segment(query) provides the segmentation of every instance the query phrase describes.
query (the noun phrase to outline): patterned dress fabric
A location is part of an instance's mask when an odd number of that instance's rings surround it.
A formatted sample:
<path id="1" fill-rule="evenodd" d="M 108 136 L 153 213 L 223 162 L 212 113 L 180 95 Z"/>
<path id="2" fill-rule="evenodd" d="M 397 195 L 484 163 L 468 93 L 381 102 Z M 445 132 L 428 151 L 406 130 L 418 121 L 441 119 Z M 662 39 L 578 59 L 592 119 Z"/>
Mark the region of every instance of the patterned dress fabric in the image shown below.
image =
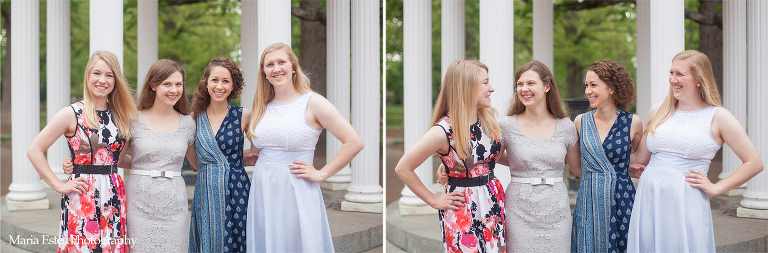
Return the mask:
<path id="1" fill-rule="evenodd" d="M 288 168 L 297 160 L 312 164 L 315 146 L 321 131 L 312 127 L 306 120 L 307 105 L 312 93 L 305 93 L 294 101 L 282 104 L 268 104 L 264 116 L 256 126 L 254 131 L 256 136 L 252 141 L 255 147 L 261 150 L 255 167 L 248 201 L 246 235 L 247 252 L 334 252 L 334 248 L 325 209 L 326 209 L 319 184 L 303 178 L 296 178 Z"/>
<path id="2" fill-rule="evenodd" d="M 616 109 L 617 118 L 608 133 L 605 140 L 601 141 L 594 119 L 594 111 L 582 114 L 580 143 L 582 172 L 576 205 L 574 209 L 571 248 L 571 252 L 625 252 L 627 247 L 626 241 L 630 218 L 635 192 L 633 184 L 629 176 L 628 169 L 631 152 L 631 144 L 630 133 L 633 114 Z"/>
<path id="3" fill-rule="evenodd" d="M 228 105 L 228 113 L 215 134 L 211 128 L 206 111 L 202 110 L 197 117 L 197 129 L 195 137 L 196 154 L 199 172 L 195 186 L 195 192 L 191 214 L 189 252 L 246 252 L 245 236 L 247 200 L 250 187 L 250 181 L 242 165 L 242 161 L 244 137 L 241 129 L 242 107 Z"/>
<path id="4" fill-rule="evenodd" d="M 508 241 L 506 245 L 508 252 L 569 252 L 571 244 L 571 216 L 567 190 L 564 182 L 558 182 L 553 185 L 535 185 L 511 182 L 506 189 L 506 228 Z M 499 121 L 510 167 L 511 176 L 522 178 L 554 178 L 563 177 L 566 153 L 575 145 L 578 140 L 576 128 L 569 118 L 560 118 L 556 120 L 556 130 L 550 137 L 543 139 L 531 138 L 522 133 L 516 115 L 502 117 Z"/>
<path id="5" fill-rule="evenodd" d="M 465 198 L 465 206 L 459 210 L 448 209 L 439 211 L 443 241 L 446 252 L 506 252 L 505 241 L 505 223 L 504 204 L 505 197 L 502 184 L 497 179 L 493 179 L 487 185 L 467 187 L 461 187 L 448 184 L 445 189 L 445 193 L 456 192 L 462 192 Z M 472 157 L 465 160 L 460 158 L 455 149 L 455 143 L 450 118 L 445 116 L 435 124 L 444 130 L 449 144 L 449 154 L 439 154 L 449 177 L 462 178 L 473 178 L 491 174 L 495 166 L 496 158 L 499 154 L 501 145 L 497 136 L 489 136 L 483 133 L 480 121 L 470 126 L 470 143 Z M 472 164 L 465 164 L 468 160 Z"/>
<path id="6" fill-rule="evenodd" d="M 691 168 L 707 174 L 712 159 L 721 146 L 713 138 L 711 132 L 712 121 L 718 106 L 709 106 L 698 111 L 675 111 L 671 117 L 657 127 L 654 135 L 649 134 L 646 139 L 647 148 L 652 153 L 650 161 L 639 179 L 636 196 L 629 227 L 628 242 L 628 252 L 715 252 L 715 244 L 711 211 L 708 195 L 698 188 L 691 187 L 689 182 L 685 182 L 685 176 Z"/>
<path id="7" fill-rule="evenodd" d="M 189 217 L 185 180 L 180 176 L 171 178 L 131 174 L 128 178 L 126 184 L 126 190 L 128 197 L 128 219 L 132 221 L 127 227 L 132 243 L 129 248 L 135 252 L 188 252 L 189 240 Z M 183 165 L 187 148 L 194 144 L 195 123 L 191 116 L 179 114 L 180 120 L 179 126 L 175 131 L 168 133 L 159 133 L 152 130 L 147 126 L 141 113 L 139 113 L 139 121 L 132 122 L 131 127 L 132 136 L 130 145 L 131 165 L 132 171 L 143 170 L 147 171 L 154 170 L 180 172 Z"/>
<path id="8" fill-rule="evenodd" d="M 62 196 L 60 221 L 59 228 L 58 252 L 128 252 L 126 244 L 126 202 L 124 182 L 119 174 L 72 174 L 68 180 L 83 177 L 87 183 L 87 191 L 81 195 L 75 192 L 70 193 Z M 83 111 L 84 106 L 81 101 L 70 106 L 74 111 L 77 124 L 75 134 L 71 136 L 66 136 L 74 164 L 97 165 L 109 165 L 118 163 L 119 156 L 125 144 L 125 139 L 119 132 L 110 110 L 96 111 L 99 125 L 97 129 L 89 129 Z"/>

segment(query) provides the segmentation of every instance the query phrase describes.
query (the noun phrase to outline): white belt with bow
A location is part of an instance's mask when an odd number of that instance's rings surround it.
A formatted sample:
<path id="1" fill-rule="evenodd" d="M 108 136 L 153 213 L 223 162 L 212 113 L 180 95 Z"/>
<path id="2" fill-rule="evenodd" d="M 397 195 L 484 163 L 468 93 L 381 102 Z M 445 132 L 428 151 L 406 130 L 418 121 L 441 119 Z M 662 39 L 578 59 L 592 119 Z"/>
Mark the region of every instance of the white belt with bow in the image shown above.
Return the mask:
<path id="1" fill-rule="evenodd" d="M 541 184 L 553 185 L 558 182 L 563 182 L 563 178 L 562 177 L 556 178 L 527 178 L 511 177 L 511 182 L 517 183 L 521 183 L 535 185 L 543 185 Z"/>
<path id="2" fill-rule="evenodd" d="M 174 176 L 178 177 L 181 176 L 181 172 L 168 171 L 152 170 L 131 170 L 131 174 L 134 175 L 139 175 L 150 176 L 154 178 L 157 177 L 173 178 Z"/>

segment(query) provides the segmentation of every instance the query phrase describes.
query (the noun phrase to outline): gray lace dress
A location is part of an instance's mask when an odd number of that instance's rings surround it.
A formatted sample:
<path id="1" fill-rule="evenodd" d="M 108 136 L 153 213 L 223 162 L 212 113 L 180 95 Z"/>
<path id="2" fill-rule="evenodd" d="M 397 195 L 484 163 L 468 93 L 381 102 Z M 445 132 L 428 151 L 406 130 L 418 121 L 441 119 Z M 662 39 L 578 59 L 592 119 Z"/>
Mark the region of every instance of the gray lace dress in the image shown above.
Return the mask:
<path id="1" fill-rule="evenodd" d="M 131 252 L 187 252 L 189 243 L 189 218 L 187 198 L 184 179 L 180 177 L 167 178 L 131 174 L 126 181 L 127 219 L 130 223 L 126 226 L 128 237 L 134 240 L 129 244 Z M 144 170 L 181 171 L 187 148 L 194 144 L 195 123 L 190 115 L 180 115 L 180 123 L 178 129 L 170 133 L 158 133 L 148 128 L 140 112 L 139 122 L 132 122 L 130 129 L 132 135 L 130 143 L 131 166 L 133 171 Z"/>
<path id="2" fill-rule="evenodd" d="M 553 185 L 542 184 L 538 185 L 511 182 L 506 189 L 506 202 L 505 208 L 506 218 L 507 252 L 570 252 L 571 226 L 571 216 L 568 199 L 568 193 L 564 182 L 558 182 Z M 527 178 L 563 178 L 565 156 L 568 150 L 574 147 L 578 139 L 576 128 L 569 118 L 561 118 L 556 120 L 556 129 L 553 135 L 545 139 L 534 139 L 523 134 L 519 126 L 517 116 L 505 116 L 500 119 L 499 123 L 503 137 L 503 144 L 506 149 L 510 170 L 512 177 Z"/>

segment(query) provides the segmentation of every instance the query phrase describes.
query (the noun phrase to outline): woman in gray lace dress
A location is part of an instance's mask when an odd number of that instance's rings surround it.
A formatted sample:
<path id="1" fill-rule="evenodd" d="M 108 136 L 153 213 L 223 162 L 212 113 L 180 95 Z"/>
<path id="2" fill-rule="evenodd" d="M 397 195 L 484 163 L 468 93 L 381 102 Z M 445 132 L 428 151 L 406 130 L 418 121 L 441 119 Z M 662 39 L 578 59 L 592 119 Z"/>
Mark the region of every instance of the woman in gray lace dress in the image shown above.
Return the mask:
<path id="1" fill-rule="evenodd" d="M 565 252 L 570 251 L 571 219 L 567 190 L 563 180 L 563 171 L 566 161 L 570 166 L 573 172 L 578 175 L 580 171 L 580 158 L 577 133 L 574 125 L 561 107 L 561 100 L 550 71 L 542 62 L 532 61 L 520 67 L 515 74 L 516 92 L 507 114 L 498 121 L 501 129 L 512 178 L 506 190 L 506 203 L 505 210 L 507 221 L 507 252 Z"/>

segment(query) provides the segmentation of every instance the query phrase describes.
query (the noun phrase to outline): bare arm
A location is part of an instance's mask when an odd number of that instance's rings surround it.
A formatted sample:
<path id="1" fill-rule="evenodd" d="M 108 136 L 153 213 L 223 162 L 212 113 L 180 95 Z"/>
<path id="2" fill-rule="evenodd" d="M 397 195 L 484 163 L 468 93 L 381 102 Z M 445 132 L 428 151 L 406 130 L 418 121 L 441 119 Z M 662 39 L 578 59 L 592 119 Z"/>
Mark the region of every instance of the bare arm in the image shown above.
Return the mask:
<path id="1" fill-rule="evenodd" d="M 633 116 L 630 133 L 631 147 L 630 163 L 628 169 L 630 177 L 636 178 L 640 177 L 645 167 L 645 165 L 637 163 L 636 152 L 638 151 L 641 141 L 643 137 L 643 126 L 642 119 L 637 115 L 633 114 Z"/>
<path id="2" fill-rule="evenodd" d="M 692 173 L 686 175 L 686 181 L 691 182 L 691 186 L 700 189 L 710 196 L 715 196 L 729 191 L 744 184 L 750 179 L 762 171 L 764 167 L 763 163 L 754 145 L 747 135 L 740 123 L 728 110 L 721 108 L 716 111 L 713 121 L 713 128 L 712 132 L 716 140 L 720 139 L 726 143 L 742 161 L 743 163 L 739 168 L 726 178 L 715 184 L 710 183 L 705 173 L 691 170 Z"/>
<path id="3" fill-rule="evenodd" d="M 67 194 L 71 192 L 76 192 L 80 194 L 85 193 L 85 187 L 86 181 L 82 178 L 77 178 L 70 180 L 66 183 L 62 183 L 59 179 L 53 172 L 46 160 L 44 153 L 57 139 L 63 135 L 74 135 L 77 124 L 75 119 L 74 112 L 71 108 L 67 107 L 59 111 L 31 143 L 27 153 L 27 155 L 35 169 L 44 181 L 55 190 L 61 194 Z"/>
<path id="4" fill-rule="evenodd" d="M 445 193 L 438 197 L 422 183 L 414 171 L 420 165 L 430 156 L 436 152 L 447 153 L 449 149 L 445 134 L 442 128 L 438 126 L 434 126 L 402 156 L 395 169 L 398 176 L 409 188 L 413 193 L 432 207 L 439 210 L 450 209 L 458 210 L 463 204 L 464 198 L 462 193 L 457 191 L 449 193 Z"/>
<path id="5" fill-rule="evenodd" d="M 296 178 L 305 178 L 314 182 L 321 182 L 332 176 L 342 169 L 347 164 L 363 149 L 364 143 L 351 125 L 328 100 L 321 96 L 317 95 L 312 95 L 309 100 L 307 112 L 307 120 L 310 122 L 314 121 L 327 130 L 335 137 L 341 141 L 343 145 L 331 161 L 330 161 L 319 171 L 314 168 L 314 166 L 303 161 L 294 161 L 294 165 L 290 165 L 291 173 L 297 174 Z"/>
<path id="6" fill-rule="evenodd" d="M 188 161 L 189 161 L 190 165 L 193 169 L 193 172 L 197 172 L 198 168 L 198 166 L 196 158 L 195 146 L 194 144 L 189 146 L 186 152 L 186 156 Z"/>
<path id="7" fill-rule="evenodd" d="M 565 159 L 566 165 L 567 163 L 569 167 L 572 174 L 578 179 L 580 178 L 581 172 L 581 165 L 580 148 L 580 144 L 578 140 L 571 149 L 567 151 Z"/>
<path id="8" fill-rule="evenodd" d="M 651 153 L 648 149 L 646 143 L 647 135 L 641 133 L 640 143 L 638 144 L 638 148 L 635 154 L 635 161 L 637 164 L 646 165 L 650 162 Z M 652 106 L 648 113 L 647 120 L 650 121 L 653 117 L 657 111 L 661 104 L 661 101 Z"/>

